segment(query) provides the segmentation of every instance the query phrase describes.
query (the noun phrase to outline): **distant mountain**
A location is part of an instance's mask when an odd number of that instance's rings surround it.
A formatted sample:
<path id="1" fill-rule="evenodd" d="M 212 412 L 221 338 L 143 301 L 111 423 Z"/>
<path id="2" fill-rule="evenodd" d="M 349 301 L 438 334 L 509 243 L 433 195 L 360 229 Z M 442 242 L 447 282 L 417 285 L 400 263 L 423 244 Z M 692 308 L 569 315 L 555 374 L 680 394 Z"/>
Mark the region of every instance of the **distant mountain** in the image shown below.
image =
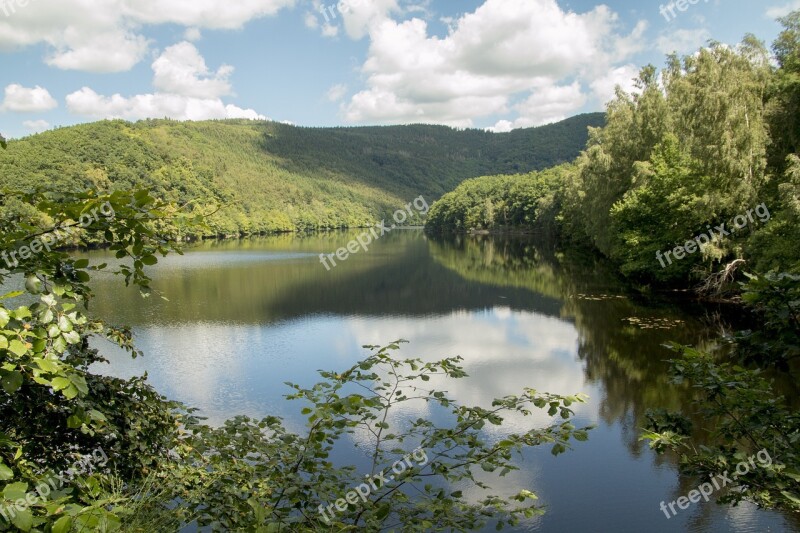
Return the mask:
<path id="1" fill-rule="evenodd" d="M 150 120 L 137 122 L 105 121 L 62 128 L 10 142 L 8 150 L 0 153 L 0 187 L 17 188 L 43 187 L 65 190 L 145 187 L 167 199 L 184 202 L 192 198 L 225 205 L 211 220 L 212 234 L 233 234 L 362 226 L 375 223 L 391 211 L 421 195 L 431 203 L 466 179 L 489 174 L 524 173 L 573 160 L 585 146 L 589 127 L 603 126 L 603 113 L 579 115 L 556 124 L 496 134 L 480 130 L 459 130 L 447 127 L 425 125 L 337 128 L 303 128 L 277 123 L 236 120 L 193 122 Z"/>

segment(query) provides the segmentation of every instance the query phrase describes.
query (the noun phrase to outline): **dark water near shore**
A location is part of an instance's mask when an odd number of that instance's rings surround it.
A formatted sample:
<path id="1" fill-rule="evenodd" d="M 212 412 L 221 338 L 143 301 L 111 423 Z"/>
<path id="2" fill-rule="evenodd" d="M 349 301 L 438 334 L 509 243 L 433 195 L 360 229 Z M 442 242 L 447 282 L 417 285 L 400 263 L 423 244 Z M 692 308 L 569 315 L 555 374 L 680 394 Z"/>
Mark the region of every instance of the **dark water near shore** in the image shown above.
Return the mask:
<path id="1" fill-rule="evenodd" d="M 143 300 L 135 290 L 122 290 L 120 280 L 99 277 L 92 311 L 133 328 L 144 358 L 133 360 L 103 345 L 113 363 L 101 371 L 124 377 L 148 373 L 151 383 L 164 395 L 196 407 L 215 424 L 238 413 L 258 417 L 273 413 L 285 417 L 290 428 L 302 431 L 301 405 L 284 401 L 285 380 L 308 386 L 317 381 L 316 369 L 344 369 L 365 355 L 362 344 L 384 345 L 401 338 L 411 341 L 400 353 L 432 360 L 460 354 L 470 378 L 448 382 L 444 387 L 461 403 L 488 406 L 493 398 L 522 392 L 525 387 L 561 394 L 588 393 L 590 400 L 576 409 L 576 425 L 596 424 L 587 441 L 555 459 L 547 446 L 526 453 L 519 472 L 489 482 L 502 494 L 533 490 L 547 509 L 546 515 L 526 523 L 518 531 L 791 531 L 797 528 L 780 515 L 744 505 L 731 509 L 700 501 L 668 520 L 659 508 L 660 501 L 675 501 L 700 483 L 679 477 L 673 459 L 655 456 L 638 437 L 648 408 L 682 408 L 687 392 L 670 384 L 665 361 L 672 354 L 660 345 L 671 340 L 700 346 L 713 342 L 720 319 L 713 310 L 646 301 L 628 294 L 600 263 L 556 255 L 521 238 L 474 237 L 440 241 L 427 238 L 419 231 L 397 231 L 327 272 L 318 257 L 345 245 L 357 232 L 310 236 L 285 236 L 240 242 L 206 243 L 164 260 L 152 270 L 154 285 L 168 300 L 153 297 Z M 492 437 L 550 422 L 545 412 L 511 419 Z M 406 410 L 397 417 L 436 416 L 420 405 L 418 410 Z M 469 486 L 459 488 L 476 500 L 481 494 Z M 353 442 L 352 462 L 359 463 L 358 442 Z"/>

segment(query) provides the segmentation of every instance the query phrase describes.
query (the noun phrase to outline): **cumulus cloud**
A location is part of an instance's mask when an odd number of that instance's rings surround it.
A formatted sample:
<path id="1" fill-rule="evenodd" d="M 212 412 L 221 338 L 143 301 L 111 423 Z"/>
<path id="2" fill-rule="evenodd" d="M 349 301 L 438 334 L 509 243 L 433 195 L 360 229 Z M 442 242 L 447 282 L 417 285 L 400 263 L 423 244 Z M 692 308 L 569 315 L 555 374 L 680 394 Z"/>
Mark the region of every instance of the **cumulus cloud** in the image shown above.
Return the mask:
<path id="1" fill-rule="evenodd" d="M 56 108 L 58 104 L 55 99 L 51 96 L 48 90 L 37 85 L 33 88 L 27 88 L 17 84 L 10 84 L 5 89 L 5 94 L 3 102 L 0 106 L 0 110 L 24 113 L 31 113 L 48 111 Z"/>
<path id="2" fill-rule="evenodd" d="M 636 91 L 635 80 L 639 74 L 639 68 L 635 65 L 630 64 L 610 70 L 606 75 L 597 78 L 589 84 L 594 93 L 596 99 L 601 102 L 606 103 L 614 98 L 616 87 L 619 86 L 624 91 L 628 93 L 632 93 Z"/>
<path id="3" fill-rule="evenodd" d="M 186 29 L 184 33 L 184 39 L 188 41 L 199 41 L 202 37 L 202 33 L 200 29 L 195 27 L 191 27 Z"/>
<path id="4" fill-rule="evenodd" d="M 789 14 L 793 11 L 800 9 L 800 0 L 794 0 L 786 4 L 773 6 L 767 9 L 766 14 L 769 18 L 778 18 L 783 17 Z"/>
<path id="5" fill-rule="evenodd" d="M 409 4 L 402 8 L 396 0 L 341 0 L 337 2 L 326 2 L 322 0 L 313 0 L 311 10 L 306 13 L 305 22 L 307 27 L 311 29 L 319 28 L 323 36 L 330 37 L 335 37 L 339 35 L 339 28 L 343 27 L 347 36 L 353 39 L 358 40 L 367 36 L 372 25 L 381 21 L 390 13 L 412 13 L 419 12 L 429 16 L 427 4 Z"/>
<path id="6" fill-rule="evenodd" d="M 211 99 L 231 94 L 231 88 L 228 78 L 233 71 L 233 67 L 226 65 L 221 66 L 216 73 L 211 73 L 206 65 L 205 61 L 195 46 L 189 42 L 185 41 L 167 48 L 156 60 L 152 65 L 154 76 L 153 84 L 159 91 L 197 98 Z"/>
<path id="7" fill-rule="evenodd" d="M 705 27 L 692 30 L 686 29 L 682 29 L 662 33 L 657 39 L 656 44 L 658 48 L 662 53 L 667 54 L 675 53 L 682 54 L 691 53 L 702 47 L 711 37 L 710 33 Z"/>
<path id="8" fill-rule="evenodd" d="M 64 33 L 69 34 L 69 44 L 60 44 L 56 46 L 54 51 L 46 57 L 45 62 L 49 65 L 65 70 L 80 70 L 99 73 L 109 73 L 129 70 L 145 56 L 149 43 L 144 37 L 127 32 L 110 32 L 98 34 L 86 34 L 82 35 L 76 30 L 70 30 Z"/>
<path id="9" fill-rule="evenodd" d="M 550 86 L 535 91 L 523 102 L 515 107 L 521 115 L 515 122 L 515 127 L 529 127 L 556 122 L 562 120 L 582 107 L 587 101 L 587 97 L 583 92 L 581 86 L 578 81 L 566 86 Z"/>
<path id="10" fill-rule="evenodd" d="M 621 32 L 619 16 L 603 4 L 583 14 L 563 10 L 555 0 L 488 0 L 475 10 L 453 21 L 446 37 L 430 36 L 426 21 L 417 18 L 398 22 L 389 16 L 397 6 L 393 1 L 385 0 L 361 15 L 348 26 L 349 13 L 344 14 L 348 35 L 358 38 L 359 30 L 368 32 L 371 41 L 368 57 L 362 68 L 367 87 L 353 96 L 344 111 L 347 121 L 393 123 L 418 122 L 441 123 L 459 127 L 471 127 L 475 119 L 510 113 L 516 115 L 498 123 L 495 128 L 521 127 L 556 120 L 576 111 L 598 92 L 592 85 L 603 81 L 624 62 L 641 49 L 646 23 L 640 21 L 629 33 Z M 589 85 L 593 92 L 587 94 L 581 84 Z"/>
<path id="11" fill-rule="evenodd" d="M 38 133 L 50 129 L 51 125 L 47 121 L 43 120 L 28 120 L 23 122 L 23 126 L 28 130 L 34 133 Z"/>
<path id="12" fill-rule="evenodd" d="M 227 77 L 234 71 L 232 67 L 224 65 L 215 72 L 209 70 L 204 59 L 194 45 L 188 42 L 182 42 L 166 49 L 151 65 L 154 72 L 153 84 L 158 92 L 125 97 L 119 94 L 108 96 L 100 95 L 88 86 L 66 96 L 67 109 L 72 113 L 94 118 L 120 118 L 128 120 L 169 117 L 178 120 L 198 120 L 236 118 L 257 119 L 262 120 L 267 118 L 252 109 L 244 109 L 223 102 L 221 98 L 233 92 Z"/>
<path id="13" fill-rule="evenodd" d="M 327 91 L 325 96 L 328 101 L 333 102 L 337 102 L 341 100 L 345 95 L 347 91 L 347 86 L 343 84 L 339 84 L 333 86 Z"/>
<path id="14" fill-rule="evenodd" d="M 89 2 L 85 0 L 37 0 L 31 2 L 23 9 L 19 8 L 10 16 L 0 17 L 0 50 L 9 50 L 21 47 L 43 44 L 49 48 L 46 58 L 47 64 L 63 69 L 96 72 L 117 72 L 129 70 L 146 56 L 149 43 L 140 32 L 144 25 L 173 24 L 183 25 L 194 30 L 187 37 L 191 40 L 202 29 L 238 29 L 252 19 L 273 15 L 283 8 L 293 6 L 296 0 L 238 0 L 234 3 L 223 0 L 107 0 L 100 2 Z"/>

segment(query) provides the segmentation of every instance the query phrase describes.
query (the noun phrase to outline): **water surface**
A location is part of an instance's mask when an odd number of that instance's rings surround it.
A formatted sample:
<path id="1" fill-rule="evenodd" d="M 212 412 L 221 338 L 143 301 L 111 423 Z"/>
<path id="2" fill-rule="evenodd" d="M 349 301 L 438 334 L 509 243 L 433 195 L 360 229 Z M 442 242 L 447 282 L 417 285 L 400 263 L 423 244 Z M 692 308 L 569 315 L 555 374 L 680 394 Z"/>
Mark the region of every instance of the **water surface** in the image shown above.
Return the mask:
<path id="1" fill-rule="evenodd" d="M 638 437 L 648 408 L 683 408 L 687 392 L 670 384 L 665 361 L 673 355 L 660 345 L 670 340 L 702 346 L 715 338 L 713 310 L 646 301 L 628 292 L 597 261 L 560 256 L 523 239 L 476 237 L 441 240 L 426 238 L 421 231 L 395 231 L 327 272 L 318 256 L 345 246 L 357 231 L 301 237 L 292 235 L 236 242 L 206 243 L 165 259 L 152 272 L 155 287 L 163 297 L 142 298 L 110 276 L 98 278 L 92 311 L 132 328 L 145 357 L 134 360 L 104 345 L 112 363 L 101 371 L 124 378 L 146 373 L 160 393 L 200 409 L 215 425 L 239 413 L 256 417 L 275 414 L 285 417 L 290 428 L 302 432 L 301 405 L 284 401 L 287 380 L 307 387 L 318 381 L 315 369 L 344 369 L 365 356 L 364 344 L 384 345 L 398 339 L 408 339 L 401 355 L 431 359 L 460 355 L 470 378 L 440 384 L 460 403 L 489 406 L 493 398 L 521 393 L 525 387 L 561 394 L 588 393 L 589 402 L 576 408 L 575 425 L 597 424 L 587 443 L 576 443 L 573 450 L 554 459 L 546 447 L 526 452 L 520 471 L 490 482 L 505 495 L 524 489 L 535 491 L 548 513 L 526 523 L 517 531 L 790 531 L 794 527 L 779 514 L 760 511 L 747 504 L 731 509 L 700 502 L 668 520 L 659 508 L 660 501 L 673 501 L 697 486 L 699 481 L 679 477 L 673 459 L 654 455 Z M 544 412 L 530 417 L 512 417 L 491 438 L 551 422 Z M 359 466 L 364 460 L 360 449 L 368 443 L 356 439 L 346 459 Z M 395 413 L 396 418 L 440 416 L 422 407 Z M 481 494 L 471 487 L 458 487 L 477 499 Z M 92 257 L 105 260 L 105 252 L 94 252 Z"/>

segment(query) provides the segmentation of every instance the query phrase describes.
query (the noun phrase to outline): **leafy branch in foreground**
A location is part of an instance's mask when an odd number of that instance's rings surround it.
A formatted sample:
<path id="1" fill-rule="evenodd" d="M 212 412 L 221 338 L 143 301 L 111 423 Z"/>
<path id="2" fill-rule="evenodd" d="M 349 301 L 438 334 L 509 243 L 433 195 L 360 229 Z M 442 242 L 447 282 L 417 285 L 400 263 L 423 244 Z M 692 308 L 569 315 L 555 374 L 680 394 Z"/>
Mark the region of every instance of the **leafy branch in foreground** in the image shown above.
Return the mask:
<path id="1" fill-rule="evenodd" d="M 680 454 L 682 468 L 687 474 L 705 477 L 729 470 L 750 455 L 765 449 L 774 460 L 771 465 L 752 470 L 738 478 L 739 489 L 727 492 L 720 499 L 720 503 L 736 503 L 747 500 L 766 508 L 800 511 L 800 414 L 777 391 L 763 369 L 743 367 L 744 363 L 758 362 L 762 367 L 769 367 L 795 356 L 797 340 L 798 277 L 785 275 L 750 276 L 750 281 L 745 287 L 744 299 L 759 311 L 764 321 L 763 330 L 739 335 L 733 362 L 720 361 L 714 355 L 676 344 L 668 345 L 682 357 L 670 362 L 674 382 L 691 384 L 695 392 L 696 415 L 709 422 L 703 433 L 693 433 L 689 417 L 680 414 L 663 412 L 649 415 L 650 423 L 642 438 L 650 441 L 650 446 L 660 452 L 672 450 Z"/>
<path id="2" fill-rule="evenodd" d="M 307 401 L 308 430 L 301 435 L 288 432 L 276 416 L 257 421 L 238 416 L 217 430 L 203 425 L 187 426 L 188 433 L 179 454 L 183 459 L 163 465 L 162 482 L 173 487 L 173 497 L 183 503 L 171 513 L 182 512 L 214 530 L 281 531 L 348 531 L 352 530 L 465 531 L 480 528 L 490 519 L 500 527 L 543 512 L 540 508 L 528 504 L 536 495 L 525 490 L 507 498 L 486 493 L 479 500 L 454 487 L 472 486 L 491 489 L 482 479 L 493 473 L 501 477 L 517 469 L 512 458 L 531 446 L 551 444 L 553 455 L 565 452 L 571 440 L 586 441 L 588 428 L 577 429 L 570 421 L 572 404 L 583 402 L 585 397 L 545 394 L 527 389 L 520 395 L 496 399 L 489 408 L 463 406 L 448 397 L 446 391 L 428 387 L 434 382 L 467 377 L 456 357 L 428 363 L 418 359 L 400 359 L 392 355 L 403 340 L 384 347 L 366 346 L 375 352 L 344 372 L 319 372 L 325 380 L 308 389 L 290 383 L 295 392 L 287 398 Z M 414 449 L 423 450 L 429 459 L 424 465 L 409 465 L 402 474 L 373 488 L 368 499 L 351 503 L 332 520 L 322 516 L 320 508 L 344 498 L 346 493 L 363 482 L 365 473 L 374 477 Z M 537 407 L 563 420 L 519 434 L 509 433 L 500 438 L 491 438 L 481 430 L 488 425 L 502 427 L 506 415 L 530 416 Z M 330 459 L 334 451 L 348 439 L 369 443 L 369 463 L 364 472 L 354 467 L 337 467 Z M 415 403 L 425 411 L 440 411 L 448 424 L 440 426 L 429 419 L 403 420 L 395 417 L 395 409 L 406 414 Z"/>
<path id="3" fill-rule="evenodd" d="M 74 233 L 71 245 L 99 242 L 115 250 L 120 263 L 110 270 L 146 291 L 150 283 L 144 267 L 155 262 L 155 255 L 179 250 L 163 237 L 163 229 L 185 223 L 172 207 L 143 192 L 60 194 L 4 193 L 0 198 L 4 216 L 0 221 L 0 253 L 10 259 L 0 265 L 0 281 L 6 285 L 18 284 L 22 289 L 0 297 L 0 493 L 1 529 L 69 532 L 71 528 L 112 531 L 121 525 L 114 511 L 128 500 L 110 489 L 143 474 L 174 445 L 176 423 L 181 421 L 180 406 L 163 399 L 141 379 L 123 380 L 93 374 L 88 370 L 93 363 L 106 361 L 89 344 L 93 336 L 105 337 L 136 356 L 130 330 L 105 324 L 86 315 L 90 298 L 90 273 L 105 269 L 107 265 L 90 266 L 88 261 L 67 253 L 53 234 L 71 228 L 87 214 L 101 210 L 115 216 L 93 216 Z M 74 477 L 72 482 L 43 498 L 27 499 L 43 482 L 97 448 L 113 458 L 105 469 Z"/>

